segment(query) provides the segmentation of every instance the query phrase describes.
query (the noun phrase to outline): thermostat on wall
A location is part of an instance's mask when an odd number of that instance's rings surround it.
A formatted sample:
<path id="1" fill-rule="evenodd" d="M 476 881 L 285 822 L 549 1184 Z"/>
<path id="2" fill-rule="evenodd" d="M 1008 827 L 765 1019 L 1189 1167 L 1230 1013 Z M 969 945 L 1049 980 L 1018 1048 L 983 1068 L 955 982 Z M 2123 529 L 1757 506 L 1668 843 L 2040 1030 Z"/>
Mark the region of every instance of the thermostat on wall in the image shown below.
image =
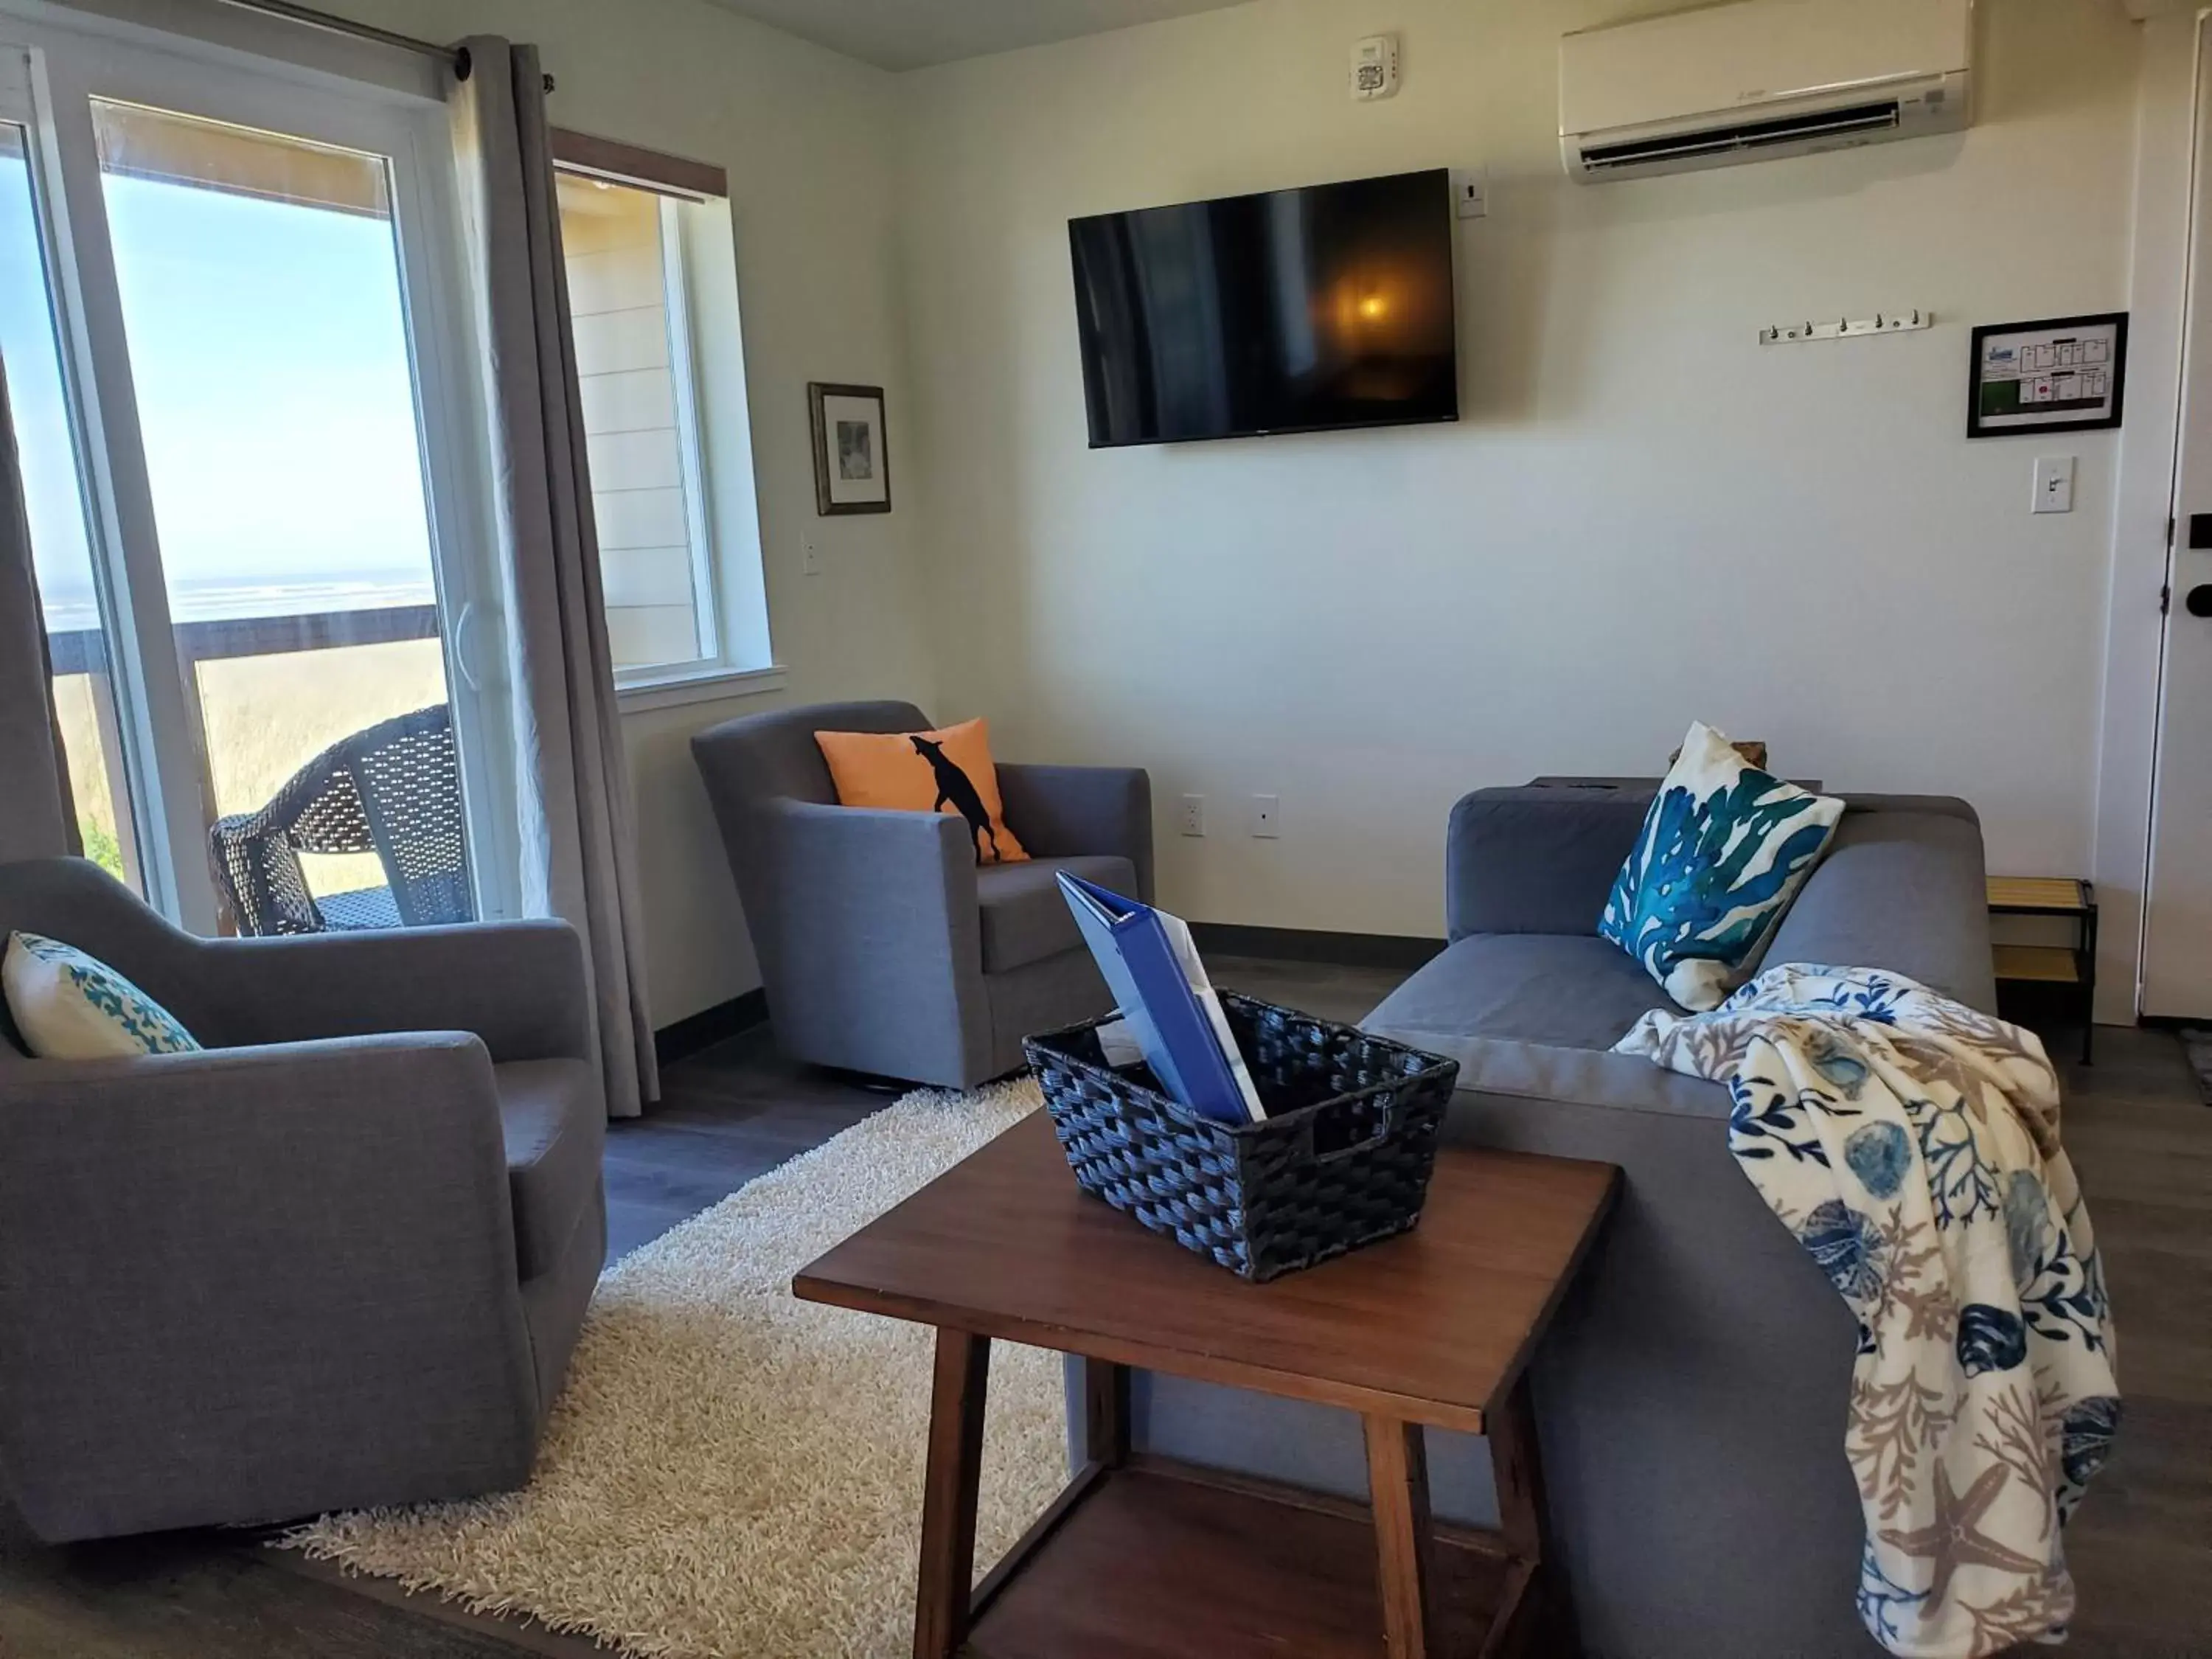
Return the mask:
<path id="1" fill-rule="evenodd" d="M 1352 95 L 1355 100 L 1366 100 L 1391 97 L 1398 89 L 1400 75 L 1398 40 L 1395 34 L 1380 34 L 1359 40 L 1353 48 L 1350 81 Z"/>

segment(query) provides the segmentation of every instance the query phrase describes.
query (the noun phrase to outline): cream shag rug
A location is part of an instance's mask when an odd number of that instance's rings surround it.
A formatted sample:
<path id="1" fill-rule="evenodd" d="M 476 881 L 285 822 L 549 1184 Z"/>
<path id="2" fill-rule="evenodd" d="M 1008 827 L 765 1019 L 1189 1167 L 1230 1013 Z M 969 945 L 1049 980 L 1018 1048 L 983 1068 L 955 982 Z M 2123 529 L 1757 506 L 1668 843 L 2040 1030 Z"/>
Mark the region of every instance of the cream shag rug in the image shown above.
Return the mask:
<path id="1" fill-rule="evenodd" d="M 788 1288 L 794 1272 L 1038 1106 L 1035 1082 L 1024 1080 L 967 1095 L 916 1092 L 773 1172 L 621 1261 L 602 1279 L 526 1491 L 477 1502 L 330 1516 L 288 1533 L 281 1546 L 457 1600 L 477 1612 L 516 1612 L 650 1659 L 868 1659 L 908 1653 L 933 1334 L 930 1328 L 794 1300 Z M 1059 1357 L 994 1343 L 977 1548 L 979 1569 L 997 1559 L 1058 1492 L 1066 1474 Z"/>

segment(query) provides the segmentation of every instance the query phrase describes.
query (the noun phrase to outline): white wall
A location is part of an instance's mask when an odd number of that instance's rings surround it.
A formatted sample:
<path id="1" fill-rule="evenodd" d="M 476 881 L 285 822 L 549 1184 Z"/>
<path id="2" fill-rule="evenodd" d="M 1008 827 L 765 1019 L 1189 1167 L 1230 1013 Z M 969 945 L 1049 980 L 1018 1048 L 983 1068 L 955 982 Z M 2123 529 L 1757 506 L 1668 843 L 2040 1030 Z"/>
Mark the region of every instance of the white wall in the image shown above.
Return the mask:
<path id="1" fill-rule="evenodd" d="M 1166 900 L 1212 921 L 1407 933 L 1438 932 L 1444 816 L 1465 788 L 1549 772 L 1655 772 L 1693 716 L 1769 742 L 1782 769 L 1846 789 L 1956 792 L 1982 809 L 1995 870 L 2081 872 L 2089 858 L 2116 449 L 2111 434 L 1966 442 L 1963 407 L 1970 325 L 2126 306 L 2136 33 L 2111 0 L 1984 0 L 1980 121 L 1966 136 L 1668 179 L 1583 188 L 1565 182 L 1555 153 L 1557 37 L 1624 10 L 1599 0 L 1263 0 L 1257 4 L 902 76 L 902 189 L 915 415 L 945 716 L 989 714 L 1010 756 L 1142 762 L 1153 770 Z M 1463 420 L 1456 426 L 1091 453 L 1087 451 L 1065 227 L 1073 216 L 1422 167 L 1490 165 L 1492 216 L 1461 228 Z M 1765 321 L 1930 307 L 1936 330 L 1870 341 L 1760 349 Z M 1394 101 L 1356 106 L 1342 90 L 1350 42 L 1383 27 L 1402 32 L 1406 84 Z M 2075 513 L 2030 518 L 2031 467 L 2041 453 L 2080 456 Z M 1284 797 L 1283 839 L 1246 838 L 1243 799 L 1257 790 Z M 1211 797 L 1209 838 L 1176 837 L 1168 805 L 1187 790 Z"/>
<path id="2" fill-rule="evenodd" d="M 663 1027 L 759 983 L 733 885 L 687 744 L 694 731 L 776 704 L 884 695 L 927 702 L 933 682 L 915 514 L 900 477 L 897 510 L 879 518 L 816 518 L 805 386 L 811 379 L 885 385 L 894 445 L 908 425 L 896 291 L 890 154 L 896 108 L 890 76 L 696 0 L 336 0 L 332 9 L 385 27 L 439 41 L 483 31 L 538 44 L 558 85 L 550 112 L 557 125 L 723 166 L 729 172 L 769 601 L 776 655 L 791 671 L 781 692 L 635 714 L 624 721 L 636 790 L 652 1016 Z M 818 537 L 823 574 L 802 574 L 804 538 Z M 708 467 L 746 465 L 744 454 L 708 454 Z"/>

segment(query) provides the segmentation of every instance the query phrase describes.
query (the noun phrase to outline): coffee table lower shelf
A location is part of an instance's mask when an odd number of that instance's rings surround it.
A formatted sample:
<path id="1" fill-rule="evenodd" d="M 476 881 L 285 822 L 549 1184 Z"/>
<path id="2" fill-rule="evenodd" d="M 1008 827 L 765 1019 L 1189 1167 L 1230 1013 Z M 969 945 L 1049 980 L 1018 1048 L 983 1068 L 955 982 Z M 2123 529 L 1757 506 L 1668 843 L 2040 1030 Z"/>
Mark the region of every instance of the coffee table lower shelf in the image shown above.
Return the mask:
<path id="1" fill-rule="evenodd" d="M 1381 1659 L 1386 1653 L 1372 1519 L 1367 1506 L 1146 1456 L 1120 1468 L 1087 1466 L 1047 1515 L 977 1588 L 963 1654 L 984 1659 Z M 1526 1651 L 1530 1567 L 1505 1555 L 1502 1540 L 1469 1530 L 1436 1527 L 1430 1583 L 1431 1654 L 1473 1658 Z"/>

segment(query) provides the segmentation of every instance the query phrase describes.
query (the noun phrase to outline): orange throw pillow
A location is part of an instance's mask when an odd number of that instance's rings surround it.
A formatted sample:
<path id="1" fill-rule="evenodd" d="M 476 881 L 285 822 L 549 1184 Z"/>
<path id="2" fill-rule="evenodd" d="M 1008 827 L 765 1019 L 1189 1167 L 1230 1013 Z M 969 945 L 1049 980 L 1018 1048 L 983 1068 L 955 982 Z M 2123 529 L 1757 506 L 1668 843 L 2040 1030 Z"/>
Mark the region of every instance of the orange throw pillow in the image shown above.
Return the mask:
<path id="1" fill-rule="evenodd" d="M 1030 856 L 1006 825 L 995 768 L 988 746 L 988 721 L 980 718 L 940 730 L 896 734 L 820 732 L 814 734 L 829 765 L 841 805 L 857 807 L 945 812 L 967 819 L 981 864 L 1024 862 Z"/>

